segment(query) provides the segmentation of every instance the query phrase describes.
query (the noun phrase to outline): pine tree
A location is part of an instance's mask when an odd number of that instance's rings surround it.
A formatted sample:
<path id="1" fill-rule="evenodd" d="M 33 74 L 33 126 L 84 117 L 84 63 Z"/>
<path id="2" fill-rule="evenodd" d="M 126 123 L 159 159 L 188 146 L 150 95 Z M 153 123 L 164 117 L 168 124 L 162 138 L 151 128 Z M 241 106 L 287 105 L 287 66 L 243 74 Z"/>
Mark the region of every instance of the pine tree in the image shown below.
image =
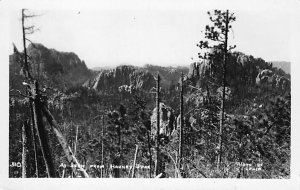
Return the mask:
<path id="1" fill-rule="evenodd" d="M 221 108 L 220 119 L 218 143 L 218 148 L 217 169 L 219 172 L 221 163 L 222 149 L 222 130 L 224 126 L 225 114 L 225 98 L 226 80 L 226 76 L 227 72 L 226 69 L 228 53 L 231 50 L 235 48 L 235 46 L 228 46 L 228 35 L 229 31 L 232 27 L 231 23 L 236 20 L 234 13 L 230 13 L 227 9 L 226 11 L 214 10 L 214 13 L 208 12 L 210 21 L 213 23 L 213 26 L 207 25 L 205 29 L 205 35 L 206 41 L 201 41 L 196 45 L 201 49 L 209 49 L 214 51 L 200 53 L 198 54 L 200 59 L 207 60 L 211 61 L 216 54 L 220 54 L 223 58 L 223 62 L 221 67 L 222 71 L 222 93 Z"/>

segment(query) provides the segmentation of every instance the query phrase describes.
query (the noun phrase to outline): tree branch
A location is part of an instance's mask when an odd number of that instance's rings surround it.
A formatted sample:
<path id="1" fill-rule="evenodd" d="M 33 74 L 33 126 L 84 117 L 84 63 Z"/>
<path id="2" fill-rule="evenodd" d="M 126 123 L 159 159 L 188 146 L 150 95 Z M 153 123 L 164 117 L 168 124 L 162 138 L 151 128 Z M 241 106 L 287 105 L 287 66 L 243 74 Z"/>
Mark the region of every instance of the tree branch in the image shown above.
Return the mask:
<path id="1" fill-rule="evenodd" d="M 24 27 L 25 30 L 33 30 L 35 26 L 30 26 L 28 27 Z"/>
<path id="2" fill-rule="evenodd" d="M 232 46 L 231 45 L 228 49 L 228 51 L 230 51 L 235 48 L 236 48 L 236 45 Z"/>
<path id="3" fill-rule="evenodd" d="M 27 38 L 24 39 L 26 40 L 32 44 L 34 44 L 32 41 Z"/>
<path id="4" fill-rule="evenodd" d="M 175 168 L 176 172 L 177 170 L 178 178 L 182 178 L 182 176 L 181 176 L 179 168 L 178 169 L 177 164 L 174 159 L 170 154 L 171 153 L 167 152 L 168 156 L 170 157 L 174 164 Z"/>
<path id="5" fill-rule="evenodd" d="M 19 93 L 17 94 L 12 94 L 9 96 L 19 96 L 19 95 L 27 98 L 31 98 L 33 97 L 23 94 L 20 90 L 16 90 L 13 89 L 9 91 L 11 92 L 15 91 Z"/>

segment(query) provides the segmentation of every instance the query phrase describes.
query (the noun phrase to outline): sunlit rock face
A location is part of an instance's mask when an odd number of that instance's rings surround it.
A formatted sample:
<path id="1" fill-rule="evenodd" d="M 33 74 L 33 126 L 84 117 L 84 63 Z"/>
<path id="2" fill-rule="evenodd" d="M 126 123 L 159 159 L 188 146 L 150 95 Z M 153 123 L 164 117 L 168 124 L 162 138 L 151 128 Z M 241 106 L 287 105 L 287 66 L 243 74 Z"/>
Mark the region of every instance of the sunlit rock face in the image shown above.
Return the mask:
<path id="1" fill-rule="evenodd" d="M 290 89 L 290 81 L 287 77 L 280 75 L 279 75 L 268 69 L 267 69 L 260 71 L 256 78 L 256 83 L 258 86 L 271 87 L 284 92 L 285 91 L 289 91 Z"/>
<path id="2" fill-rule="evenodd" d="M 97 91 L 105 93 L 116 93 L 119 91 L 120 87 L 126 85 L 132 87 L 130 88 L 138 89 L 149 90 L 154 87 L 155 87 L 155 80 L 153 76 L 148 72 L 145 70 L 132 66 L 122 65 L 123 66 L 119 66 L 114 69 L 101 71 L 94 79 L 94 80 L 89 82 L 89 87 Z"/>
<path id="3" fill-rule="evenodd" d="M 176 119 L 174 114 L 174 110 L 170 107 L 164 104 L 165 103 L 160 103 L 160 107 L 159 112 L 160 120 L 160 135 L 167 137 L 169 137 L 173 134 L 172 133 L 176 128 Z M 152 112 L 151 121 L 151 131 L 152 137 L 155 137 L 157 133 L 157 110 L 155 107 Z"/>

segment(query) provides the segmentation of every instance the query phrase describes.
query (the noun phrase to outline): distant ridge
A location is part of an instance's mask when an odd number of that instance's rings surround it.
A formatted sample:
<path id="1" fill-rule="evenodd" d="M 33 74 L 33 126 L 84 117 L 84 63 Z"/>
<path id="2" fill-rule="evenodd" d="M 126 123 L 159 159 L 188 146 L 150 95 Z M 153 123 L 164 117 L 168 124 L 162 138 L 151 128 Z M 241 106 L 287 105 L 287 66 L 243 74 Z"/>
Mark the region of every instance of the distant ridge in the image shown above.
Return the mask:
<path id="1" fill-rule="evenodd" d="M 273 62 L 273 67 L 277 67 L 279 70 L 279 68 L 286 72 L 286 73 L 290 74 L 291 72 L 291 66 L 290 62 L 284 61 L 271 61 L 272 64 Z"/>
<path id="2" fill-rule="evenodd" d="M 94 71 L 98 71 L 109 70 L 115 68 L 115 66 L 104 66 L 102 67 L 94 67 L 90 69 Z"/>

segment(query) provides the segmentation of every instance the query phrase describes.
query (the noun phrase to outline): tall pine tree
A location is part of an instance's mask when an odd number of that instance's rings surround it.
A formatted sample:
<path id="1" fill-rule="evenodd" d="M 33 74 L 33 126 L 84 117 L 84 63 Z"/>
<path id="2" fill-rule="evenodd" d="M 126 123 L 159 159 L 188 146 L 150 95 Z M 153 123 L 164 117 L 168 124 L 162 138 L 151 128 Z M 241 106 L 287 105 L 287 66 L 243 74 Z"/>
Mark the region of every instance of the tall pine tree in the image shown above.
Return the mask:
<path id="1" fill-rule="evenodd" d="M 218 148 L 217 169 L 219 172 L 220 168 L 222 152 L 222 130 L 224 126 L 225 114 L 225 98 L 226 80 L 226 76 L 227 72 L 226 69 L 228 52 L 236 47 L 234 46 L 228 46 L 228 35 L 229 31 L 232 27 L 231 23 L 237 20 L 233 13 L 229 13 L 229 11 L 214 10 L 213 12 L 208 12 L 209 18 L 212 23 L 211 25 L 206 25 L 205 30 L 205 40 L 199 42 L 197 45 L 200 49 L 207 50 L 212 50 L 210 51 L 204 51 L 198 54 L 200 59 L 212 61 L 212 60 L 216 54 L 221 55 L 223 59 L 222 65 L 217 65 L 217 68 L 222 69 L 222 78 L 221 82 L 222 88 L 222 94 L 221 107 L 220 120 L 218 142 Z"/>

